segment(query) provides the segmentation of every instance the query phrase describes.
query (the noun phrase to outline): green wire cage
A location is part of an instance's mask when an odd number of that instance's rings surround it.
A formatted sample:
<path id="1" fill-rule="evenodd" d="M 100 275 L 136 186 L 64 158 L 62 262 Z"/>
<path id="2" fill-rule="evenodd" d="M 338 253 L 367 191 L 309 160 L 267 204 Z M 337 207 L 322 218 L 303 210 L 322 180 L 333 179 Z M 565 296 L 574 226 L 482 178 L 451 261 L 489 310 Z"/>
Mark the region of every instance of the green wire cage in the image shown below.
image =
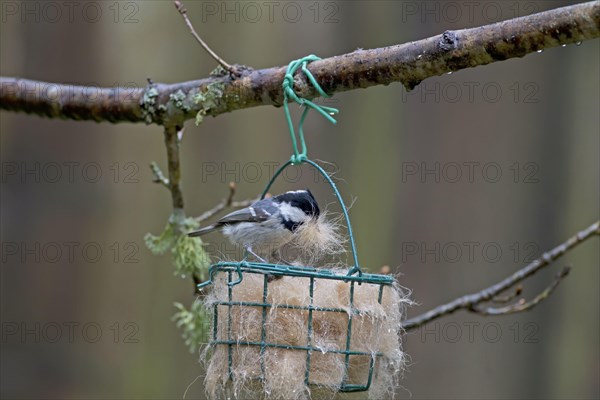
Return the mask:
<path id="1" fill-rule="evenodd" d="M 353 316 L 361 314 L 365 311 L 355 307 L 355 286 L 365 284 L 378 285 L 378 304 L 382 303 L 384 288 L 393 285 L 395 278 L 385 275 L 363 273 L 359 265 L 350 220 L 344 203 L 335 184 L 323 169 L 313 161 L 306 159 L 302 161 L 314 167 L 327 181 L 332 188 L 341 206 L 345 218 L 354 264 L 345 274 L 335 270 L 317 268 L 309 266 L 294 266 L 243 261 L 237 262 L 221 262 L 211 265 L 209 272 L 209 280 L 197 286 L 202 288 L 214 282 L 219 274 L 225 274 L 227 285 L 227 299 L 211 303 L 213 313 L 212 318 L 212 338 L 208 346 L 212 347 L 220 345 L 227 346 L 228 360 L 228 379 L 232 379 L 234 346 L 254 346 L 260 349 L 259 359 L 261 374 L 260 379 L 264 381 L 265 371 L 264 354 L 267 348 L 278 348 L 306 353 L 306 360 L 304 381 L 307 386 L 318 385 L 310 379 L 311 357 L 314 351 L 323 352 L 322 348 L 316 347 L 313 342 L 313 312 L 342 313 L 347 316 L 345 347 L 338 350 L 327 350 L 326 353 L 341 354 L 344 358 L 344 376 L 339 385 L 339 391 L 344 392 L 366 391 L 371 387 L 376 359 L 383 355 L 379 352 L 358 351 L 352 348 Z M 306 345 L 290 345 L 268 342 L 267 337 L 267 315 L 271 308 L 293 309 L 303 311 L 308 314 L 306 330 Z M 284 276 L 306 278 L 308 282 L 309 304 L 305 306 L 280 304 L 274 305 L 268 302 L 269 285 L 273 276 Z M 232 335 L 232 307 L 245 307 L 260 308 L 262 314 L 260 341 L 237 341 Z M 315 286 L 321 280 L 335 280 L 349 284 L 349 303 L 346 309 L 334 307 L 321 307 L 314 305 Z M 234 288 L 243 281 L 245 274 L 262 275 L 262 302 L 241 301 L 234 301 Z M 370 358 L 368 374 L 364 382 L 349 382 L 348 375 L 351 356 L 366 356 Z M 261 197 L 263 199 L 271 186 L 284 169 L 294 163 L 290 160 L 278 170 L 267 185 Z M 219 319 L 224 317 L 226 321 L 226 334 L 219 336 Z M 226 308 L 226 316 L 219 315 L 219 307 Z"/>

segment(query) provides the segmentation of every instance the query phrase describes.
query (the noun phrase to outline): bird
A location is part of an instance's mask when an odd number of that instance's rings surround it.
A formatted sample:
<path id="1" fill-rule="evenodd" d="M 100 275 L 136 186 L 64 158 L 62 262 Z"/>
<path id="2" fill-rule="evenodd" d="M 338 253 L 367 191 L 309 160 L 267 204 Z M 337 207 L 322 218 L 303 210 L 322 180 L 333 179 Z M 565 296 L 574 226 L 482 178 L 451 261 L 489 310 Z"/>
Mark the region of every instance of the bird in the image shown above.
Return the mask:
<path id="1" fill-rule="evenodd" d="M 282 247 L 293 240 L 295 234 L 302 225 L 312 220 L 318 220 L 320 211 L 317 201 L 309 189 L 290 191 L 268 198 L 257 201 L 245 208 L 229 213 L 214 223 L 199 230 L 187 233 L 191 237 L 198 237 L 219 230 L 234 244 L 243 246 L 248 252 L 265 264 L 266 260 L 257 254 L 274 254 Z"/>

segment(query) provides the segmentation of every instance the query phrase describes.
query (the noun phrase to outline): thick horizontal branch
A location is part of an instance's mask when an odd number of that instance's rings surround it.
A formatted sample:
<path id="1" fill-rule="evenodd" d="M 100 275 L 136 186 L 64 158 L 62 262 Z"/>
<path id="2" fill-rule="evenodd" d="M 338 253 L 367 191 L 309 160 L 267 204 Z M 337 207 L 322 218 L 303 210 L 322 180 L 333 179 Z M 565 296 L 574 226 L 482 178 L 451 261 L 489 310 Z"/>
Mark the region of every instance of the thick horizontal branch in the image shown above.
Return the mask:
<path id="1" fill-rule="evenodd" d="M 437 307 L 425 313 L 405 321 L 401 326 L 407 331 L 417 328 L 433 320 L 462 309 L 478 313 L 498 315 L 528 310 L 547 297 L 558 284 L 560 280 L 567 275 L 569 269 L 563 269 L 553 284 L 546 289 L 531 302 L 508 306 L 503 309 L 486 309 L 478 306 L 482 303 L 493 300 L 501 293 L 513 287 L 559 258 L 567 252 L 591 237 L 595 235 L 600 235 L 600 221 L 598 221 L 551 250 L 543 254 L 542 256 L 502 281 L 478 292 L 460 297 L 446 304 Z"/>
<path id="2" fill-rule="evenodd" d="M 454 71 L 523 56 L 540 50 L 597 38 L 600 34 L 600 2 L 592 1 L 480 27 L 446 32 L 430 38 L 394 46 L 368 50 L 362 50 L 313 62 L 308 67 L 327 94 L 400 82 L 409 90 L 425 79 Z M 183 121 L 194 118 L 197 114 L 214 116 L 239 109 L 263 105 L 281 106 L 283 99 L 281 85 L 285 72 L 285 66 L 258 70 L 236 66 L 241 76 L 233 76 L 227 72 L 204 79 L 174 84 L 150 84 L 144 88 L 93 88 L 82 86 L 65 85 L 5 77 L 0 78 L 0 108 L 56 118 L 118 122 L 142 122 L 166 125 L 181 125 Z M 313 98 L 318 95 L 300 73 L 295 80 L 295 90 L 302 98 Z"/>

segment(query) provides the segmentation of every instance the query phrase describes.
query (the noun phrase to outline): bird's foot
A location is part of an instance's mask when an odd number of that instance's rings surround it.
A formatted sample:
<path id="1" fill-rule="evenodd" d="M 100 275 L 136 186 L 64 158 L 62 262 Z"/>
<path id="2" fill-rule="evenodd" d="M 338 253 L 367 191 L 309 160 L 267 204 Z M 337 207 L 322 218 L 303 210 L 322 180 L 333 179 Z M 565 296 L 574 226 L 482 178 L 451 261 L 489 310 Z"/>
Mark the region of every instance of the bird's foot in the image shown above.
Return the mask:
<path id="1" fill-rule="evenodd" d="M 263 263 L 267 263 L 267 261 L 255 253 L 253 252 L 251 247 L 246 247 L 246 251 L 251 254 L 258 260 Z"/>

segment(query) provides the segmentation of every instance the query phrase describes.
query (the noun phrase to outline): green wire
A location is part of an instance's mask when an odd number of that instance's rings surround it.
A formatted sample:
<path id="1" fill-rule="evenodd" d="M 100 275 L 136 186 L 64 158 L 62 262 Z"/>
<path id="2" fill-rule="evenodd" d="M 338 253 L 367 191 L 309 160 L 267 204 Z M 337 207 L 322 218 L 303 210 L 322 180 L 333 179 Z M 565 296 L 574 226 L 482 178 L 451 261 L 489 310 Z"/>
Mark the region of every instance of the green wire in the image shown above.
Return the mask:
<path id="1" fill-rule="evenodd" d="M 310 55 L 289 63 L 282 85 L 284 96 L 284 112 L 292 143 L 294 153 L 290 159 L 293 164 L 300 164 L 307 160 L 307 148 L 304 136 L 303 125 L 309 110 L 312 109 L 318 112 L 333 124 L 337 122 L 331 115 L 339 113 L 339 110 L 331 107 L 321 106 L 307 99 L 299 97 L 293 90 L 294 84 L 294 75 L 299 68 L 301 69 L 320 96 L 328 98 L 329 96 L 321 87 L 307 67 L 307 63 L 321 59 L 314 55 Z M 300 142 L 301 150 L 299 150 L 293 122 L 291 116 L 288 103 L 291 100 L 304 107 L 298 126 L 298 137 Z"/>

